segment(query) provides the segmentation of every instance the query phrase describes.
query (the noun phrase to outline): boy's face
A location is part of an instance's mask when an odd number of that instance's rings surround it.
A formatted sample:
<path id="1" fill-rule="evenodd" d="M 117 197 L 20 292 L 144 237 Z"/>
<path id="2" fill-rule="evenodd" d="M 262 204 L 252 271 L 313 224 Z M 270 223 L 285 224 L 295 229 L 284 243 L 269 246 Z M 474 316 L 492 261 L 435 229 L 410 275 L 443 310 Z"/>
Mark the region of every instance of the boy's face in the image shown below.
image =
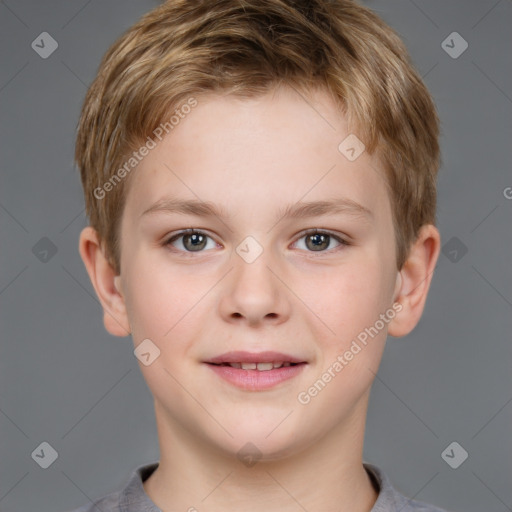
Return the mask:
<path id="1" fill-rule="evenodd" d="M 395 237 L 390 204 L 380 162 L 364 152 L 352 162 L 337 148 L 348 135 L 344 119 L 324 92 L 318 91 L 307 100 L 292 89 L 283 89 L 277 94 L 242 101 L 231 96 L 197 96 L 198 104 L 141 162 L 131 179 L 121 226 L 121 276 L 115 280 L 123 296 L 135 346 L 148 338 L 161 352 L 150 366 L 139 365 L 154 396 L 160 435 L 184 438 L 188 436 L 232 454 L 250 441 L 268 458 L 297 453 L 326 435 L 363 437 L 368 392 L 382 356 L 392 306 L 399 281 L 395 263 Z M 225 380 L 207 361 L 231 351 L 280 352 L 305 362 L 293 377 L 266 388 L 246 389 Z M 326 214 L 297 217 L 284 217 L 285 208 L 308 202 L 346 200 L 370 210 L 345 209 Z M 223 212 L 224 217 L 166 211 L 164 201 L 207 201 Z M 307 391 L 331 368 L 331 379 L 325 378 L 316 395 Z M 381 328 L 363 344 L 357 336 L 376 325 Z M 195 237 L 186 235 L 167 243 L 171 237 L 188 228 L 200 231 Z M 318 228 L 320 235 L 309 237 L 302 232 Z M 378 322 L 388 311 L 387 322 Z M 343 356 L 352 348 L 352 359 Z"/>

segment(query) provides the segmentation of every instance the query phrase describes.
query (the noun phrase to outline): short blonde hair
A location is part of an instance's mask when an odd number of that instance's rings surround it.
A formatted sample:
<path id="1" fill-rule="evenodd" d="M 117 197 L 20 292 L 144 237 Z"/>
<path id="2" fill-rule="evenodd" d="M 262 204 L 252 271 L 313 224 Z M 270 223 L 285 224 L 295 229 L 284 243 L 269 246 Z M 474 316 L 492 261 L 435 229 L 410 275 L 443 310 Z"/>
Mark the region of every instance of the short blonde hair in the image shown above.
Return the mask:
<path id="1" fill-rule="evenodd" d="M 145 143 L 158 127 L 166 124 L 178 107 L 207 92 L 252 97 L 262 94 L 279 85 L 289 85 L 305 92 L 321 87 L 327 91 L 347 118 L 349 127 L 365 145 L 370 154 L 377 150 L 385 169 L 396 237 L 396 268 L 401 269 L 421 226 L 436 223 L 436 177 L 440 165 L 439 120 L 430 94 L 412 64 L 406 49 L 399 36 L 371 10 L 349 0 L 169 0 L 145 15 L 113 44 L 103 58 L 96 77 L 86 95 L 78 126 L 75 155 L 84 190 L 86 210 L 91 225 L 98 232 L 105 254 L 116 271 L 120 272 L 119 230 L 129 179 L 120 179 L 121 170 L 135 150 Z"/>

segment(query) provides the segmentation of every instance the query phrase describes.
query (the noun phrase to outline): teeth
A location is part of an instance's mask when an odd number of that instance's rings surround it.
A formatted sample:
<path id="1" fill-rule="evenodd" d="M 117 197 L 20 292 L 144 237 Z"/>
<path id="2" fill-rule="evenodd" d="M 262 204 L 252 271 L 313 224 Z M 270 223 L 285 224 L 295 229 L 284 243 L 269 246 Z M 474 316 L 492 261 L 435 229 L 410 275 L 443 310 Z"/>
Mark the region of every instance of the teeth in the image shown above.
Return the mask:
<path id="1" fill-rule="evenodd" d="M 282 367 L 288 367 L 292 364 L 288 362 L 277 362 L 271 363 L 273 362 L 261 363 L 241 363 L 237 362 L 235 363 L 226 363 L 231 367 L 239 369 L 250 370 L 268 371 L 274 369 Z"/>

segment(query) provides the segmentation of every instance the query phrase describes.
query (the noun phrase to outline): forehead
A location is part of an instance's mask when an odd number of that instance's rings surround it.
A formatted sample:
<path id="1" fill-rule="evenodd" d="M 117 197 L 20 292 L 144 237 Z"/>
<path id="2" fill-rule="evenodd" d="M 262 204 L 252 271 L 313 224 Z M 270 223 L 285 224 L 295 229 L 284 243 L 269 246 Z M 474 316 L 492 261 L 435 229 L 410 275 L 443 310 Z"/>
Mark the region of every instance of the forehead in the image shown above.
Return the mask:
<path id="1" fill-rule="evenodd" d="M 254 215 L 295 202 L 331 199 L 345 197 L 373 210 L 388 210 L 386 184 L 378 157 L 365 152 L 356 135 L 349 133 L 345 118 L 327 94 L 319 89 L 307 95 L 288 86 L 253 98 L 242 98 L 231 95 L 195 95 L 196 106 L 181 117 L 169 132 L 142 160 L 134 171 L 128 193 L 127 208 L 139 214 L 166 196 L 208 201 L 218 204 L 223 210 Z"/>

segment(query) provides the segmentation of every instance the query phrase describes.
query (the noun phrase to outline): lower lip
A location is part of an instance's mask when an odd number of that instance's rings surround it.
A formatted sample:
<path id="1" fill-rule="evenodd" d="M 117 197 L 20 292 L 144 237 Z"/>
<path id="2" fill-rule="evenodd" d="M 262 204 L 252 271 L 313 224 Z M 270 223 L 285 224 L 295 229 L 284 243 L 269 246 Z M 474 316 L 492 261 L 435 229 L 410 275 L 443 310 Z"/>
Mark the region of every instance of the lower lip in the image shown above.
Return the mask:
<path id="1" fill-rule="evenodd" d="M 265 371 L 255 370 L 245 370 L 232 367 L 228 365 L 224 366 L 211 364 L 207 364 L 215 373 L 228 382 L 242 389 L 246 390 L 257 391 L 269 389 L 300 374 L 306 365 L 306 363 L 301 363 L 293 366 L 283 367 Z"/>

